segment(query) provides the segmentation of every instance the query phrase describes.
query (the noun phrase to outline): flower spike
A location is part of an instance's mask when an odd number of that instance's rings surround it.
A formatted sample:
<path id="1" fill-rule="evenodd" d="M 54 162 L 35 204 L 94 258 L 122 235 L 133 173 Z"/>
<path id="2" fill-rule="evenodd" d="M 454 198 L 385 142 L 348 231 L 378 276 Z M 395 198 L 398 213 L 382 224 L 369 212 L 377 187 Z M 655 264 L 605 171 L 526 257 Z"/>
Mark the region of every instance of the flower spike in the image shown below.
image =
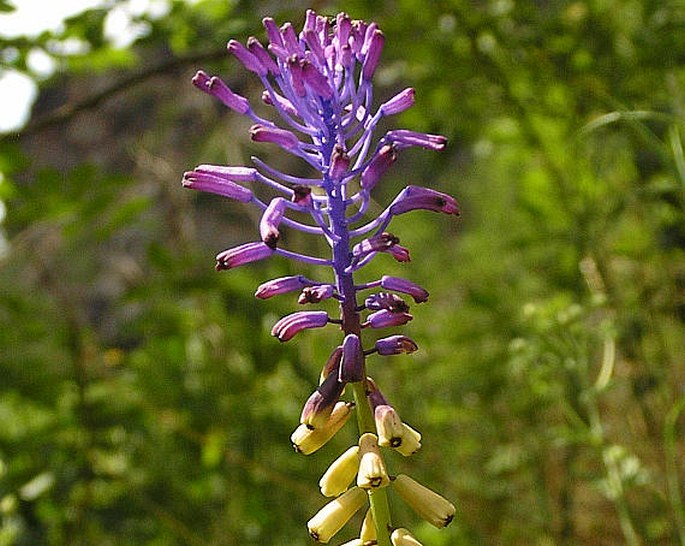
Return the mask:
<path id="1" fill-rule="evenodd" d="M 270 16 L 263 19 L 267 41 L 250 36 L 245 44 L 230 39 L 226 49 L 264 85 L 261 97 L 273 119 L 259 116 L 246 98 L 234 92 L 223 79 L 198 70 L 192 81 L 194 86 L 223 103 L 229 110 L 250 120 L 250 137 L 254 143 L 275 144 L 314 172 L 306 176 L 279 170 L 254 155 L 250 166 L 201 165 L 183 174 L 182 186 L 232 199 L 261 210 L 258 240 L 227 249 L 216 256 L 216 270 L 228 270 L 275 255 L 299 264 L 329 268 L 330 278 L 315 281 L 296 273 L 260 283 L 254 297 L 263 300 L 290 293 L 298 304 L 323 304 L 329 309 L 292 312 L 274 323 L 271 334 L 286 343 L 303 330 L 337 324 L 340 331 L 329 343 L 330 355 L 321 367 L 318 385 L 302 407 L 299 424 L 290 437 L 296 452 L 308 455 L 318 450 L 349 422 L 353 407 L 357 407 L 358 443 L 336 458 L 318 482 L 324 496 L 333 497 L 307 524 L 310 535 L 319 543 L 327 543 L 368 500 L 369 506 L 358 538 L 348 540 L 345 546 L 422 546 L 407 530 L 391 526 L 386 486 L 390 485 L 420 516 L 439 528 L 447 525 L 456 512 L 450 502 L 403 474 L 390 479 L 383 455 L 390 449 L 409 457 L 421 447 L 421 434 L 403 422 L 368 373 L 366 357 L 375 353 L 381 356 L 411 354 L 419 348 L 412 338 L 399 334 L 378 338 L 368 330 L 402 326 L 413 319 L 405 295 L 417 303 L 427 302 L 429 294 L 422 286 L 390 274 L 364 284 L 355 284 L 355 276 L 381 252 L 403 264 L 411 261 L 410 252 L 388 228 L 394 218 L 414 210 L 428 210 L 458 217 L 460 209 L 452 195 L 409 184 L 378 215 L 371 194 L 404 149 L 416 147 L 431 151 L 442 151 L 448 142 L 444 136 L 405 129 L 388 130 L 379 140 L 376 133 L 381 121 L 413 107 L 416 93 L 410 86 L 375 107 L 372 79 L 377 71 L 386 38 L 377 23 L 354 20 L 343 11 L 332 19 L 307 10 L 301 31 L 288 22 L 279 25 Z M 307 237 L 317 237 L 330 251 L 329 256 L 289 248 L 281 232 L 292 227 Z M 319 343 L 328 343 L 329 337 L 318 336 Z"/>

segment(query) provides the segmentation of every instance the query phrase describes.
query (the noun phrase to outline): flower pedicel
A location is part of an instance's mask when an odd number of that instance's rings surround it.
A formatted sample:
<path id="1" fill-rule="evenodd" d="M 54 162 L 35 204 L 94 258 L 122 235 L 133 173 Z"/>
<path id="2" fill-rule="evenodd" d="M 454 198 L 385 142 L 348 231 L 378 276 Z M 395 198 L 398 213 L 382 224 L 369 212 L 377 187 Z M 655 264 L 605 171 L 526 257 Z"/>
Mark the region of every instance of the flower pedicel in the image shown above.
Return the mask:
<path id="1" fill-rule="evenodd" d="M 283 343 L 311 328 L 335 327 L 342 332 L 322 370 L 320 382 L 302 408 L 301 422 L 290 438 L 297 452 L 308 455 L 322 447 L 356 413 L 360 441 L 335 460 L 319 482 L 323 494 L 333 498 L 307 523 L 311 537 L 326 544 L 363 505 L 370 504 L 359 537 L 348 544 L 413 545 L 421 544 L 405 529 L 392 527 L 386 490 L 395 490 L 419 515 L 438 527 L 448 525 L 455 513 L 452 503 L 405 475 L 388 476 L 385 455 L 393 449 L 408 457 L 421 447 L 421 435 L 403 421 L 366 372 L 366 358 L 375 354 L 381 357 L 412 353 L 419 348 L 411 338 L 401 334 L 386 335 L 364 348 L 363 329 L 383 330 L 407 324 L 413 317 L 403 294 L 418 304 L 428 300 L 428 291 L 410 280 L 388 275 L 359 284 L 354 276 L 376 257 L 385 255 L 401 263 L 410 261 L 410 251 L 387 229 L 393 218 L 418 209 L 458 216 L 459 207 L 454 197 L 432 189 L 408 184 L 377 216 L 367 215 L 372 192 L 405 149 L 415 147 L 438 152 L 446 146 L 446 137 L 403 129 L 389 131 L 376 140 L 375 133 L 381 119 L 403 112 L 414 104 L 415 90 L 407 87 L 374 110 L 372 78 L 377 69 L 385 38 L 377 24 L 354 20 L 342 12 L 332 20 L 309 10 L 299 35 L 289 22 L 279 27 L 271 17 L 263 20 L 269 42 L 265 45 L 252 36 L 245 45 L 231 39 L 227 50 L 262 81 L 262 101 L 274 110 L 279 124 L 256 113 L 248 99 L 232 91 L 221 78 L 198 71 L 192 84 L 252 121 L 251 140 L 276 146 L 302 160 L 316 175 L 309 178 L 282 172 L 253 157 L 253 166 L 201 165 L 183 175 L 183 186 L 252 204 L 262 210 L 258 239 L 223 251 L 216 256 L 216 270 L 226 270 L 276 256 L 332 270 L 334 282 L 323 282 L 298 275 L 269 280 L 258 286 L 255 297 L 263 299 L 299 291 L 298 304 L 315 304 L 333 298 L 339 302 L 339 318 L 322 311 L 297 311 L 277 321 L 271 333 Z M 288 227 L 325 240 L 331 250 L 330 256 L 315 256 L 281 247 L 281 231 Z M 272 197 L 266 201 L 256 195 L 254 184 L 264 185 Z M 354 401 L 341 400 L 346 386 Z M 307 222 L 291 218 L 293 212 L 311 219 Z"/>

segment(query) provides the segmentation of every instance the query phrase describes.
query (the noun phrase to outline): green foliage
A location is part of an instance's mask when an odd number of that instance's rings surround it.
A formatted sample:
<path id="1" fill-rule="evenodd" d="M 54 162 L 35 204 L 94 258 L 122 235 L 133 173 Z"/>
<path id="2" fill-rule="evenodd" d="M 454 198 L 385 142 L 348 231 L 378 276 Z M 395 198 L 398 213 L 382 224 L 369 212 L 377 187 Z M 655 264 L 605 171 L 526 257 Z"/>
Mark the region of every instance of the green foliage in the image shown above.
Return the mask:
<path id="1" fill-rule="evenodd" d="M 682 5 L 676 0 L 536 2 L 446 0 L 437 2 L 354 0 L 343 5 L 352 16 L 377 20 L 387 37 L 377 93 L 378 101 L 409 84 L 417 88 L 417 106 L 397 119 L 399 125 L 450 136 L 448 151 L 436 158 L 414 150 L 404 153 L 378 189 L 377 200 L 383 205 L 405 180 L 446 190 L 459 197 L 465 214 L 457 224 L 427 212 L 397 219 L 391 228 L 413 252 L 410 269 L 379 257 L 364 275 L 401 274 L 429 288 L 432 301 L 412 308 L 415 319 L 407 330 L 420 346 L 418 354 L 368 362 L 408 422 L 424 434 L 424 446 L 414 459 L 391 459 L 392 472 L 410 472 L 458 502 L 456 522 L 441 532 L 427 528 L 392 498 L 395 523 L 409 527 L 426 544 L 685 544 L 682 361 L 685 350 L 685 123 L 685 49 Z M 145 12 L 133 18 L 146 29 L 130 48 L 115 49 L 103 34 L 108 8 L 91 10 L 70 18 L 59 32 L 3 40 L 2 67 L 28 72 L 28 52 L 41 48 L 60 63 L 60 73 L 40 83 L 43 98 L 24 131 L 4 138 L 0 150 L 0 197 L 6 208 L 0 245 L 0 545 L 310 544 L 303 524 L 323 502 L 314 486 L 330 460 L 347 447 L 345 435 L 310 458 L 292 454 L 288 439 L 333 342 L 324 331 L 306 332 L 307 343 L 281 345 L 267 334 L 272 323 L 295 305 L 290 297 L 258 303 L 251 295 L 261 280 L 296 272 L 279 259 L 218 275 L 211 267 L 214 253 L 254 237 L 256 220 L 239 206 L 181 189 L 180 173 L 198 163 L 245 163 L 255 151 L 241 122 L 193 89 L 188 80 L 197 67 L 217 72 L 257 104 L 257 87 L 224 52 L 224 41 L 261 33 L 259 20 L 266 15 L 300 21 L 307 6 L 300 1 L 276 8 L 269 2 L 173 1 L 164 17 Z M 285 233 L 287 246 L 302 249 L 311 242 L 306 236 Z M 73 38 L 86 45 L 76 53 L 62 53 L 58 45 Z M 324 2 L 316 10 L 333 15 L 339 4 Z"/>

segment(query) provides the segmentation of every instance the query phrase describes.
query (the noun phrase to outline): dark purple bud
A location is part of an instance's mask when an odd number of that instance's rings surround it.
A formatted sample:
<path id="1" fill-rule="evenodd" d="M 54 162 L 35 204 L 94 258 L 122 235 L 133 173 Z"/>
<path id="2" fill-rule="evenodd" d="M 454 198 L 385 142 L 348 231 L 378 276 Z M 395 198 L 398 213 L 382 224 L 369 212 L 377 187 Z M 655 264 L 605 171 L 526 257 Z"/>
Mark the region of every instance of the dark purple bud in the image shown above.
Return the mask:
<path id="1" fill-rule="evenodd" d="M 288 57 L 287 62 L 291 78 L 292 85 L 295 92 L 300 98 L 306 96 L 306 90 L 304 84 L 304 76 L 300 58 L 296 55 L 293 54 Z"/>
<path id="2" fill-rule="evenodd" d="M 409 307 L 404 300 L 397 295 L 385 292 L 381 292 L 370 296 L 365 300 L 365 305 L 367 309 L 374 311 L 386 309 L 392 312 L 409 312 Z"/>
<path id="3" fill-rule="evenodd" d="M 223 251 L 216 256 L 216 271 L 231 269 L 245 264 L 264 259 L 272 255 L 274 251 L 262 242 L 251 242 Z"/>
<path id="4" fill-rule="evenodd" d="M 301 185 L 296 185 L 293 189 L 293 195 L 291 201 L 301 206 L 309 207 L 312 203 L 311 192 L 311 188 L 307 186 Z"/>
<path id="5" fill-rule="evenodd" d="M 250 105 L 247 99 L 235 93 L 219 78 L 215 76 L 210 78 L 207 74 L 202 71 L 198 71 L 192 80 L 193 84 L 199 89 L 212 96 L 218 99 L 227 107 L 243 115 L 250 110 Z"/>
<path id="6" fill-rule="evenodd" d="M 228 51 L 236 57 L 243 65 L 246 69 L 255 73 L 261 76 L 266 76 L 268 72 L 266 68 L 255 55 L 250 52 L 243 44 L 235 40 L 229 40 L 227 47 Z"/>
<path id="7" fill-rule="evenodd" d="M 380 58 L 384 43 L 384 36 L 381 30 L 375 29 L 370 38 L 367 51 L 364 60 L 362 71 L 362 76 L 364 80 L 369 81 L 372 79 Z"/>
<path id="8" fill-rule="evenodd" d="M 282 342 L 288 341 L 303 329 L 324 327 L 329 322 L 328 314 L 324 311 L 302 311 L 290 314 L 279 320 L 272 328 L 271 334 L 276 337 Z"/>
<path id="9" fill-rule="evenodd" d="M 283 110 L 290 114 L 294 116 L 300 115 L 293 105 L 289 100 L 275 92 L 270 92 L 265 90 L 262 94 L 262 99 L 265 104 L 270 105 L 276 105 L 280 106 Z"/>
<path id="10" fill-rule="evenodd" d="M 262 299 L 267 299 L 277 295 L 288 293 L 302 289 L 306 287 L 316 285 L 317 283 L 308 279 L 302 275 L 297 275 L 278 278 L 265 282 L 258 287 L 255 293 L 255 297 Z"/>
<path id="11" fill-rule="evenodd" d="M 246 203 L 252 200 L 253 196 L 252 192 L 248 189 L 243 187 L 224 177 L 216 176 L 196 170 L 184 173 L 182 182 L 183 186 L 189 188 L 197 190 L 216 194 Z"/>
<path id="12" fill-rule="evenodd" d="M 233 181 L 250 182 L 257 180 L 258 171 L 254 168 L 239 166 L 227 166 L 219 165 L 203 164 L 196 167 L 195 171 L 203 173 Z"/>
<path id="13" fill-rule="evenodd" d="M 373 379 L 369 377 L 366 378 L 367 393 L 367 397 L 372 408 L 375 412 L 375 408 L 381 405 L 389 405 L 389 403 L 380 390 Z"/>
<path id="14" fill-rule="evenodd" d="M 387 133 L 385 138 L 390 141 L 396 144 L 398 148 L 404 148 L 414 146 L 419 146 L 428 149 L 439 151 L 445 148 L 447 141 L 446 137 L 439 135 L 435 135 L 407 130 L 394 130 Z"/>
<path id="15" fill-rule="evenodd" d="M 404 312 L 394 312 L 383 309 L 370 314 L 362 325 L 362 327 L 383 328 L 403 325 L 412 320 L 413 316 Z"/>
<path id="16" fill-rule="evenodd" d="M 268 246 L 273 249 L 276 248 L 280 235 L 278 228 L 283 217 L 287 202 L 284 198 L 279 197 L 273 199 L 266 208 L 261 218 L 259 226 L 261 239 Z"/>
<path id="17" fill-rule="evenodd" d="M 356 244 L 352 249 L 352 255 L 357 258 L 365 256 L 372 252 L 378 252 L 387 251 L 395 245 L 399 243 L 399 238 L 388 232 L 383 232 L 380 234 L 363 240 Z"/>
<path id="18" fill-rule="evenodd" d="M 409 337 L 402 335 L 395 335 L 376 340 L 375 348 L 378 354 L 385 356 L 403 354 L 409 354 L 415 352 L 418 348 L 417 344 Z"/>
<path id="19" fill-rule="evenodd" d="M 345 384 L 339 381 L 336 373 L 332 373 L 327 376 L 323 382 L 313 393 L 306 402 L 303 408 L 300 419 L 300 423 L 312 429 L 317 429 L 323 427 L 328 420 L 336 403 L 337 403 L 344 388 Z"/>
<path id="20" fill-rule="evenodd" d="M 295 134 L 286 130 L 274 127 L 269 127 L 257 124 L 250 128 L 251 139 L 256 142 L 268 142 L 276 144 L 284 149 L 291 150 L 297 148 L 299 144 L 299 140 Z"/>
<path id="21" fill-rule="evenodd" d="M 267 33 L 269 40 L 270 44 L 281 47 L 285 47 L 284 46 L 278 25 L 275 23 L 274 19 L 270 17 L 265 17 L 262 21 Z"/>
<path id="22" fill-rule="evenodd" d="M 280 69 L 268 52 L 259 41 L 254 37 L 252 36 L 248 38 L 247 44 L 247 48 L 259 61 L 263 67 L 273 74 L 280 74 Z"/>
<path id="23" fill-rule="evenodd" d="M 363 171 L 361 175 L 361 187 L 367 191 L 371 191 L 383 175 L 388 169 L 397 159 L 397 153 L 395 149 L 392 145 L 383 145 L 375 155 L 367 166 Z"/>
<path id="24" fill-rule="evenodd" d="M 424 288 L 412 282 L 402 278 L 390 276 L 382 276 L 380 284 L 383 289 L 404 293 L 410 295 L 416 303 L 421 303 L 428 300 L 429 294 Z"/>
<path id="25" fill-rule="evenodd" d="M 315 65 L 305 59 L 300 64 L 302 72 L 302 77 L 304 81 L 314 92 L 316 94 L 326 100 L 331 99 L 333 95 L 333 91 L 327 79 L 315 66 Z"/>
<path id="26" fill-rule="evenodd" d="M 363 355 L 360 338 L 356 334 L 350 333 L 344 339 L 342 347 L 342 360 L 340 365 L 338 378 L 340 382 L 350 383 L 362 381 L 364 377 L 364 366 Z"/>
<path id="27" fill-rule="evenodd" d="M 427 188 L 423 187 L 410 185 L 403 190 L 390 207 L 390 213 L 394 215 L 399 215 L 410 211 L 419 209 L 426 210 L 459 216 L 460 210 L 457 201 L 450 195 Z"/>
<path id="28" fill-rule="evenodd" d="M 324 382 L 327 377 L 333 373 L 337 378 L 338 372 L 342 357 L 342 346 L 337 346 L 334 350 L 329 357 L 322 370 L 320 376 L 320 384 Z"/>
<path id="29" fill-rule="evenodd" d="M 333 296 L 335 292 L 335 287 L 330 284 L 322 284 L 324 285 L 310 286 L 304 288 L 298 298 L 298 304 L 318 303 Z"/>
<path id="30" fill-rule="evenodd" d="M 329 174 L 332 179 L 336 180 L 342 177 L 348 171 L 350 163 L 350 159 L 340 144 L 336 144 L 332 156 L 329 170 Z"/>
<path id="31" fill-rule="evenodd" d="M 385 251 L 392 255 L 395 260 L 399 262 L 411 262 L 409 250 L 405 247 L 398 244 L 395 244 Z"/>
<path id="32" fill-rule="evenodd" d="M 380 106 L 380 109 L 384 116 L 393 115 L 405 111 L 413 106 L 415 98 L 415 90 L 412 88 L 407 88 Z"/>

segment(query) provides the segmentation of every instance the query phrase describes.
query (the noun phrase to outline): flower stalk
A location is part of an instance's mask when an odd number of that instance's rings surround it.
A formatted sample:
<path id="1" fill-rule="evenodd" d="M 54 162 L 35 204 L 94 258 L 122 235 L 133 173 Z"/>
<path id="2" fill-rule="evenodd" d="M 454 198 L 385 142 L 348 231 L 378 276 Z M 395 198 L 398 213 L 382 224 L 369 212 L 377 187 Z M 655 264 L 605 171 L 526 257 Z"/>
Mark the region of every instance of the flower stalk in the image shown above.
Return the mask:
<path id="1" fill-rule="evenodd" d="M 297 452 L 308 455 L 318 451 L 355 413 L 360 442 L 338 458 L 320 480 L 321 493 L 334 498 L 307 523 L 314 540 L 327 543 L 366 502 L 369 506 L 362 535 L 383 546 L 411 541 L 411 535 L 393 528 L 386 491 L 394 487 L 414 506 L 413 495 L 431 501 L 432 513 L 414 507 L 421 516 L 442 527 L 453 517 L 453 506 L 440 496 L 402 476 L 392 477 L 388 472 L 393 450 L 410 457 L 421 445 L 421 434 L 403 422 L 367 373 L 366 359 L 414 353 L 419 346 L 408 336 L 392 334 L 365 345 L 366 329 L 387 329 L 405 325 L 414 318 L 402 295 L 419 304 L 428 300 L 428 291 L 410 280 L 390 275 L 356 284 L 363 268 L 378 256 L 389 256 L 399 263 L 410 262 L 410 250 L 400 245 L 399 238 L 386 230 L 394 217 L 419 210 L 459 216 L 459 207 L 453 196 L 420 186 L 408 185 L 375 218 L 367 215 L 372 192 L 406 149 L 416 147 L 439 152 L 446 146 L 446 137 L 403 129 L 392 130 L 379 137 L 374 134 L 381 119 L 407 110 L 415 103 L 415 89 L 406 87 L 374 111 L 372 78 L 379 65 L 385 37 L 377 24 L 354 20 L 341 12 L 333 20 L 308 10 L 302 31 L 298 34 L 289 22 L 279 27 L 272 18 L 263 19 L 268 45 L 251 36 L 245 45 L 231 39 L 226 49 L 265 86 L 261 101 L 281 119 L 278 124 L 257 114 L 249 100 L 233 92 L 224 80 L 199 71 L 192 84 L 251 121 L 251 140 L 273 146 L 302 160 L 317 176 L 304 177 L 279 171 L 255 157 L 251 167 L 202 165 L 184 175 L 184 186 L 257 206 L 262 210 L 258 239 L 221 252 L 217 257 L 217 270 L 224 270 L 275 257 L 332 269 L 334 283 L 322 283 L 298 274 L 263 282 L 254 294 L 260 299 L 299 292 L 297 303 L 309 306 L 330 299 L 339 303 L 339 316 L 316 310 L 295 311 L 276 322 L 271 332 L 281 343 L 305 336 L 311 328 L 340 328 L 340 337 L 319 373 L 318 385 L 305 403 L 291 440 Z M 282 247 L 281 231 L 288 228 L 325 239 L 330 249 L 330 256 L 311 256 Z M 293 211 L 310 215 L 312 221 L 305 224 L 288 216 Z M 260 184 L 273 195 L 263 202 L 253 187 Z M 348 489 L 357 475 L 357 485 Z"/>

